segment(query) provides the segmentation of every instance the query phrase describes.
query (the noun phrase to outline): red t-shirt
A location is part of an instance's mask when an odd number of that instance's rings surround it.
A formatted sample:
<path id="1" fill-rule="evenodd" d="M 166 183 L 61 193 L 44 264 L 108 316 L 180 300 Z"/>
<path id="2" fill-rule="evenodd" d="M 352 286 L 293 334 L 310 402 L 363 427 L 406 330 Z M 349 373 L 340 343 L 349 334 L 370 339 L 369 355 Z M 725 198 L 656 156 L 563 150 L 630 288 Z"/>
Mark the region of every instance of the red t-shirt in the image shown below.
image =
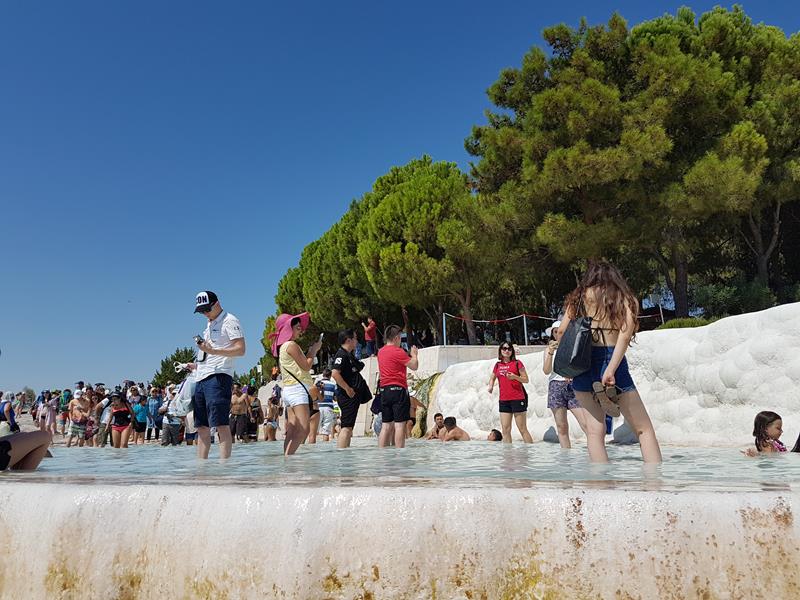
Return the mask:
<path id="1" fill-rule="evenodd" d="M 407 388 L 407 371 L 406 366 L 411 359 L 409 355 L 401 348 L 390 344 L 387 344 L 379 350 L 377 354 L 380 378 L 380 383 L 382 387 L 392 385 Z"/>
<path id="2" fill-rule="evenodd" d="M 513 401 L 525 399 L 525 394 L 522 383 L 515 380 L 511 380 L 506 377 L 506 373 L 520 374 L 519 366 L 519 362 L 515 360 L 508 363 L 504 363 L 498 360 L 494 368 L 494 373 L 497 379 L 499 386 L 499 401 Z"/>
<path id="3" fill-rule="evenodd" d="M 377 326 L 374 322 L 370 322 L 365 329 L 365 333 L 364 336 L 366 341 L 376 341 L 376 332 Z"/>

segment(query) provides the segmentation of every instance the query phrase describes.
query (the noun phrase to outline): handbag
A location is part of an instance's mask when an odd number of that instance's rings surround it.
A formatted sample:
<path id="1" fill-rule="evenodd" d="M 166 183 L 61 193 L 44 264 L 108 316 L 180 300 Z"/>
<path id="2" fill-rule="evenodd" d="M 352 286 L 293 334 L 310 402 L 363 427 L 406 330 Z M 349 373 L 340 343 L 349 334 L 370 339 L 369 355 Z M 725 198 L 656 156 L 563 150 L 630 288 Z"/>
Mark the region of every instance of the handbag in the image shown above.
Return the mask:
<path id="1" fill-rule="evenodd" d="M 283 369 L 290 375 L 301 385 L 308 395 L 309 401 L 308 400 L 309 409 L 313 411 L 319 411 L 319 391 L 314 385 L 315 394 L 312 394 L 308 387 L 305 386 L 298 376 L 289 370 L 290 369 Z"/>
<path id="2" fill-rule="evenodd" d="M 196 388 L 196 371 L 192 371 L 188 377 L 181 383 L 173 398 L 170 402 L 170 407 L 174 416 L 184 417 L 190 412 L 194 410 L 194 404 L 193 399 Z"/>
<path id="3" fill-rule="evenodd" d="M 360 405 L 365 404 L 371 401 L 373 396 L 364 378 L 358 372 L 357 374 L 356 385 L 354 386 L 355 398 Z"/>
<path id="4" fill-rule="evenodd" d="M 553 370 L 559 375 L 568 378 L 573 378 L 589 370 L 591 366 L 592 338 L 592 317 L 576 315 L 569 323 L 560 341 L 554 360 Z M 586 313 L 581 295 L 579 309 L 584 308 L 581 312 Z"/>

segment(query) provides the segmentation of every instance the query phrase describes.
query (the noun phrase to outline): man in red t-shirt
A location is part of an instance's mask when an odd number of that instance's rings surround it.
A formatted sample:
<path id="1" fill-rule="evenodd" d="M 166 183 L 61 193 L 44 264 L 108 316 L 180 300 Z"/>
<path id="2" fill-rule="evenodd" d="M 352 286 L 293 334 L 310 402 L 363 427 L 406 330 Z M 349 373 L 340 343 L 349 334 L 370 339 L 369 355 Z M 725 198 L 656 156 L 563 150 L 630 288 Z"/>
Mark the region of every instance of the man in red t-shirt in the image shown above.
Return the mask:
<path id="1" fill-rule="evenodd" d="M 366 324 L 362 322 L 362 326 L 364 329 L 364 336 L 366 344 L 366 353 L 365 358 L 376 354 L 376 336 L 377 326 L 372 316 L 369 316 Z"/>
<path id="2" fill-rule="evenodd" d="M 410 356 L 400 347 L 401 339 L 401 328 L 395 325 L 390 325 L 386 330 L 384 337 L 385 344 L 379 351 L 377 355 L 381 387 L 382 426 L 379 438 L 379 447 L 386 447 L 394 435 L 394 442 L 396 447 L 401 448 L 405 446 L 406 430 L 406 424 L 410 419 L 410 400 L 407 387 L 407 369 L 416 370 L 418 366 L 417 348 L 413 346 L 410 351 Z"/>

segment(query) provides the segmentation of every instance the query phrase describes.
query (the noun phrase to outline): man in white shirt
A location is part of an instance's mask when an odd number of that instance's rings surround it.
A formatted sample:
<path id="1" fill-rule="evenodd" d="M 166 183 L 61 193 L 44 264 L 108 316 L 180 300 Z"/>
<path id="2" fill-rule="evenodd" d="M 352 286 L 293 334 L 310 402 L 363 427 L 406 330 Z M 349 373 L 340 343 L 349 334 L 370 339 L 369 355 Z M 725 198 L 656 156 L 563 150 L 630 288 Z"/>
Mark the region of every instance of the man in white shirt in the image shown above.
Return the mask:
<path id="1" fill-rule="evenodd" d="M 103 400 L 98 403 L 95 410 L 97 415 L 101 415 L 98 418 L 99 423 L 98 432 L 96 440 L 96 444 L 101 447 L 105 447 L 111 432 L 111 421 L 112 413 L 110 391 L 103 391 Z"/>
<path id="2" fill-rule="evenodd" d="M 216 428 L 219 436 L 221 458 L 231 457 L 232 439 L 229 423 L 232 389 L 232 378 L 234 370 L 234 358 L 245 354 L 245 342 L 239 321 L 235 316 L 223 310 L 215 293 L 211 291 L 203 291 L 197 294 L 195 312 L 203 313 L 208 320 L 202 341 L 198 342 L 199 356 L 196 362 L 186 365 L 191 370 L 196 370 L 197 385 L 194 396 L 194 422 L 198 435 L 198 456 L 204 459 L 208 458 L 211 442 L 210 428 Z"/>

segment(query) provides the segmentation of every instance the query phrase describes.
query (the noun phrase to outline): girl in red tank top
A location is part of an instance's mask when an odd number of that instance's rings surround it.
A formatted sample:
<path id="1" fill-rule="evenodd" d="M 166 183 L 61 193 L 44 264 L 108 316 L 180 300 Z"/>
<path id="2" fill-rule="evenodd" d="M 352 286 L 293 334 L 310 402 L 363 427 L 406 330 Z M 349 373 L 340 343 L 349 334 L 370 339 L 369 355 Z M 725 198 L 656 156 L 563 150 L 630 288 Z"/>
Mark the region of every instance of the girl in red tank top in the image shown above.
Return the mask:
<path id="1" fill-rule="evenodd" d="M 499 346 L 498 355 L 498 361 L 495 365 L 492 372 L 489 385 L 489 394 L 493 392 L 495 381 L 499 382 L 499 410 L 503 439 L 503 443 L 511 443 L 511 431 L 512 417 L 524 442 L 529 444 L 533 441 L 527 427 L 527 418 L 528 398 L 523 384 L 529 381 L 524 365 L 516 359 L 515 352 L 512 343 L 504 342 Z"/>

